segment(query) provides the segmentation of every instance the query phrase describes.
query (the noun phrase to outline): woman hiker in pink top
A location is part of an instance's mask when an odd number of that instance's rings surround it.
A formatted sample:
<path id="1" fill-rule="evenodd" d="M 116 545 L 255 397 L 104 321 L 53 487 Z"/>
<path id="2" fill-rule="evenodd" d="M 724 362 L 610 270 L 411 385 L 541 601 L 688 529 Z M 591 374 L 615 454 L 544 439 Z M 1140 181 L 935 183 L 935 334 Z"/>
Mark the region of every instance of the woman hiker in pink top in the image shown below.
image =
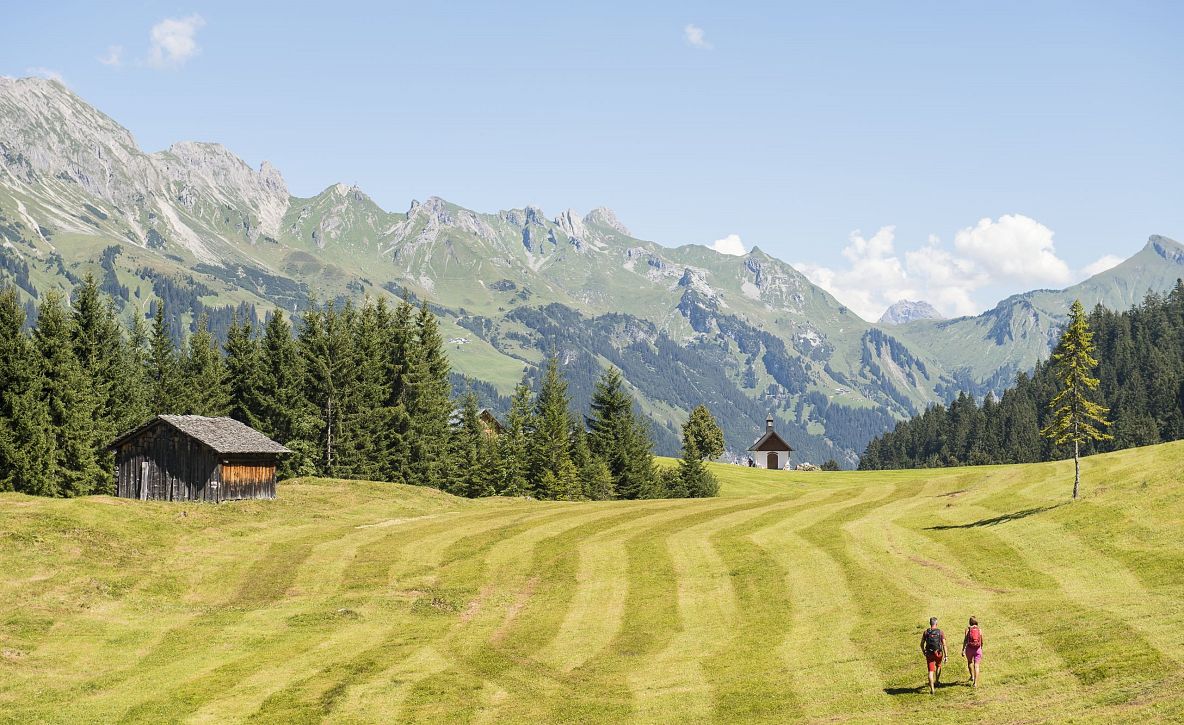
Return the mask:
<path id="1" fill-rule="evenodd" d="M 972 616 L 969 620 L 969 625 L 964 636 L 962 653 L 966 657 L 971 686 L 976 688 L 979 677 L 979 671 L 983 647 L 983 637 L 976 618 Z"/>

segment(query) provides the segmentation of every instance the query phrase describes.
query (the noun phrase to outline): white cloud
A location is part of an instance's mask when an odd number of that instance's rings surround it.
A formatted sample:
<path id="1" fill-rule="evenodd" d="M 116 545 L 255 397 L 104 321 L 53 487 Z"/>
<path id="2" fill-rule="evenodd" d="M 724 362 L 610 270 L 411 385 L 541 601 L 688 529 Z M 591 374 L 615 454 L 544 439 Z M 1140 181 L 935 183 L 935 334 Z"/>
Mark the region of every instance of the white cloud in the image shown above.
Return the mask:
<path id="1" fill-rule="evenodd" d="M 98 58 L 99 62 L 105 65 L 113 67 L 118 67 L 122 66 L 123 60 L 123 54 L 124 48 L 120 45 L 110 45 L 107 49 L 106 53 Z"/>
<path id="2" fill-rule="evenodd" d="M 167 68 L 178 67 L 201 51 L 196 39 L 196 32 L 206 24 L 200 15 L 194 14 L 183 18 L 167 18 L 154 25 L 150 32 L 151 43 L 148 61 L 149 65 L 159 68 Z"/>
<path id="3" fill-rule="evenodd" d="M 976 262 L 995 279 L 1022 283 L 1064 285 L 1072 281 L 1072 274 L 1067 264 L 1056 256 L 1053 241 L 1053 231 L 1031 218 L 1019 214 L 1002 216 L 996 221 L 986 218 L 981 219 L 976 226 L 963 229 L 956 234 L 954 244 L 956 250 Z"/>
<path id="4" fill-rule="evenodd" d="M 720 239 L 715 240 L 709 247 L 720 254 L 735 256 L 744 256 L 747 252 L 739 234 L 732 233 Z"/>
<path id="5" fill-rule="evenodd" d="M 975 315 L 985 307 L 974 293 L 993 287 L 1027 288 L 1034 285 L 1066 285 L 1074 280 L 1067 264 L 1055 254 L 1052 231 L 1035 220 L 1019 215 L 1004 215 L 997 220 L 983 219 L 976 225 L 957 232 L 952 250 L 931 234 L 925 243 L 902 252 L 896 251 L 895 228 L 887 225 L 869 238 L 855 230 L 842 252 L 849 264 L 846 268 L 836 269 L 810 264 L 794 265 L 813 282 L 829 292 L 864 319 L 876 321 L 888 306 L 902 299 L 926 300 L 947 316 Z M 1088 267 L 1086 271 L 1111 260 L 1107 257 Z"/>
<path id="6" fill-rule="evenodd" d="M 700 27 L 693 24 L 687 24 L 683 29 L 686 42 L 693 47 L 704 50 L 709 50 L 713 49 L 713 45 L 705 39 L 705 31 Z"/>
<path id="7" fill-rule="evenodd" d="M 1081 276 L 1087 278 L 1108 270 L 1120 264 L 1124 259 L 1115 255 L 1107 254 L 1090 264 L 1084 267 L 1081 271 Z"/>
<path id="8" fill-rule="evenodd" d="M 42 78 L 58 82 L 67 85 L 65 79 L 59 71 L 44 67 L 35 66 L 24 69 L 28 75 Z"/>
<path id="9" fill-rule="evenodd" d="M 850 263 L 849 268 L 840 270 L 809 264 L 795 265 L 813 282 L 832 294 L 864 319 L 875 320 L 891 302 L 884 303 L 885 299 L 897 300 L 904 298 L 917 299 L 917 291 L 911 284 L 901 259 L 894 254 L 895 230 L 894 226 L 884 226 L 869 238 L 857 229 L 849 235 L 849 244 L 841 252 Z"/>

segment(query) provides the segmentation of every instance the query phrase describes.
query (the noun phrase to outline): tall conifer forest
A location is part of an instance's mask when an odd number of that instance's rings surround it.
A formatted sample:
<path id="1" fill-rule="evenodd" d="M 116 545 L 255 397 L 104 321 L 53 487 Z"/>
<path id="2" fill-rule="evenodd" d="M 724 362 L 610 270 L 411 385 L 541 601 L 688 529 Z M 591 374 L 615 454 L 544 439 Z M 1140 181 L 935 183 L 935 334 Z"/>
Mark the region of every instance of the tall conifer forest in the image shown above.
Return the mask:
<path id="1" fill-rule="evenodd" d="M 1082 444 L 1082 455 L 1184 439 L 1184 282 L 1179 282 L 1167 295 L 1149 294 L 1141 305 L 1120 313 L 1098 306 L 1087 316 L 1099 363 L 1095 376 L 1101 381 L 1094 401 L 1110 409 L 1109 439 Z M 1050 403 L 1059 390 L 1052 366 L 1046 361 L 1038 364 L 1032 374 L 1019 373 L 1015 385 L 998 400 L 988 396 L 981 404 L 965 393 L 946 406 L 937 405 L 870 442 L 860 462 L 860 469 L 885 469 L 1037 462 L 1073 457 L 1072 445 L 1059 445 L 1038 435 L 1051 421 Z"/>
<path id="2" fill-rule="evenodd" d="M 605 373 L 593 396 L 589 416 L 575 414 L 557 356 L 549 359 L 532 389 L 526 377 L 513 396 L 502 434 L 492 436 L 481 420 L 477 392 L 453 396 L 453 379 L 436 318 L 428 305 L 382 299 L 309 305 L 295 321 L 278 310 L 262 322 L 233 318 L 220 345 L 207 317 L 200 317 L 180 347 L 174 342 L 176 321 L 162 303 L 150 307 L 151 319 L 137 318 L 125 326 L 95 278 L 79 281 L 69 298 L 55 292 L 42 297 L 30 330 L 28 314 L 15 289 L 0 287 L 0 490 L 50 496 L 74 496 L 113 492 L 113 454 L 105 448 L 117 435 L 162 414 L 230 416 L 265 433 L 294 452 L 280 460 L 279 477 L 314 476 L 385 481 L 429 486 L 462 496 L 506 495 L 569 500 L 713 495 L 715 490 L 671 484 L 654 469 L 650 431 L 612 369 Z"/>

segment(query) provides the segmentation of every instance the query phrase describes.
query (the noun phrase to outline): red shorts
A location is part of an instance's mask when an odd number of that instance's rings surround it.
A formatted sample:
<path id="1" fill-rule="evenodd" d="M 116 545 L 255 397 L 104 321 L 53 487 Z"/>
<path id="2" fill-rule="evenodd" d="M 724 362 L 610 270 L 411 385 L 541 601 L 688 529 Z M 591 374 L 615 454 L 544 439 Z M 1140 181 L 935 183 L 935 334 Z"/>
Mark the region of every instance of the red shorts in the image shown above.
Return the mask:
<path id="1" fill-rule="evenodd" d="M 925 654 L 928 670 L 932 672 L 941 666 L 943 658 L 943 653 L 939 652 Z"/>

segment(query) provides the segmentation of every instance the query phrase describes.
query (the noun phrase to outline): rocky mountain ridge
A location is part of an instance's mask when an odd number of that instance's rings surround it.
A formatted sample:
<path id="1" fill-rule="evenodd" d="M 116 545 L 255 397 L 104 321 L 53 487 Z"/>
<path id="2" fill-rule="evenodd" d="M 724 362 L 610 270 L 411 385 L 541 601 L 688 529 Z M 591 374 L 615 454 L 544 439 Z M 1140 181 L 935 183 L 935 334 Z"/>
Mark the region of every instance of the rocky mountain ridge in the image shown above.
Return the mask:
<path id="1" fill-rule="evenodd" d="M 85 272 L 97 275 L 125 315 L 144 314 L 163 301 L 180 336 L 200 313 L 227 320 L 231 310 L 300 309 L 309 302 L 398 294 L 431 301 L 440 313 L 455 368 L 502 394 L 553 350 L 566 362 L 576 398 L 587 395 L 597 372 L 610 363 L 623 369 L 644 412 L 653 419 L 660 451 L 671 452 L 678 424 L 694 404 L 704 401 L 719 412 L 732 450 L 742 451 L 771 409 L 807 461 L 833 457 L 851 465 L 867 440 L 902 418 L 966 389 L 979 393 L 1006 386 L 1016 370 L 1046 350 L 1067 304 L 1054 295 L 1019 296 L 976 318 L 915 320 L 880 326 L 861 319 L 789 265 L 755 248 L 743 257 L 721 255 L 701 245 L 670 247 L 635 238 L 608 208 L 548 215 L 534 206 L 483 214 L 432 196 L 400 213 L 383 209 L 358 188 L 335 183 L 311 198 L 292 197 L 279 171 L 265 162 L 255 170 L 218 143 L 180 142 L 156 154 L 139 151 L 130 133 L 59 84 L 38 79 L 0 80 L 0 278 L 18 283 L 30 302 L 45 288 L 68 288 Z M 1101 298 L 1121 287 L 1127 299 L 1143 284 L 1161 287 L 1178 270 L 1173 243 L 1162 239 L 1150 254 L 1078 291 Z"/>

